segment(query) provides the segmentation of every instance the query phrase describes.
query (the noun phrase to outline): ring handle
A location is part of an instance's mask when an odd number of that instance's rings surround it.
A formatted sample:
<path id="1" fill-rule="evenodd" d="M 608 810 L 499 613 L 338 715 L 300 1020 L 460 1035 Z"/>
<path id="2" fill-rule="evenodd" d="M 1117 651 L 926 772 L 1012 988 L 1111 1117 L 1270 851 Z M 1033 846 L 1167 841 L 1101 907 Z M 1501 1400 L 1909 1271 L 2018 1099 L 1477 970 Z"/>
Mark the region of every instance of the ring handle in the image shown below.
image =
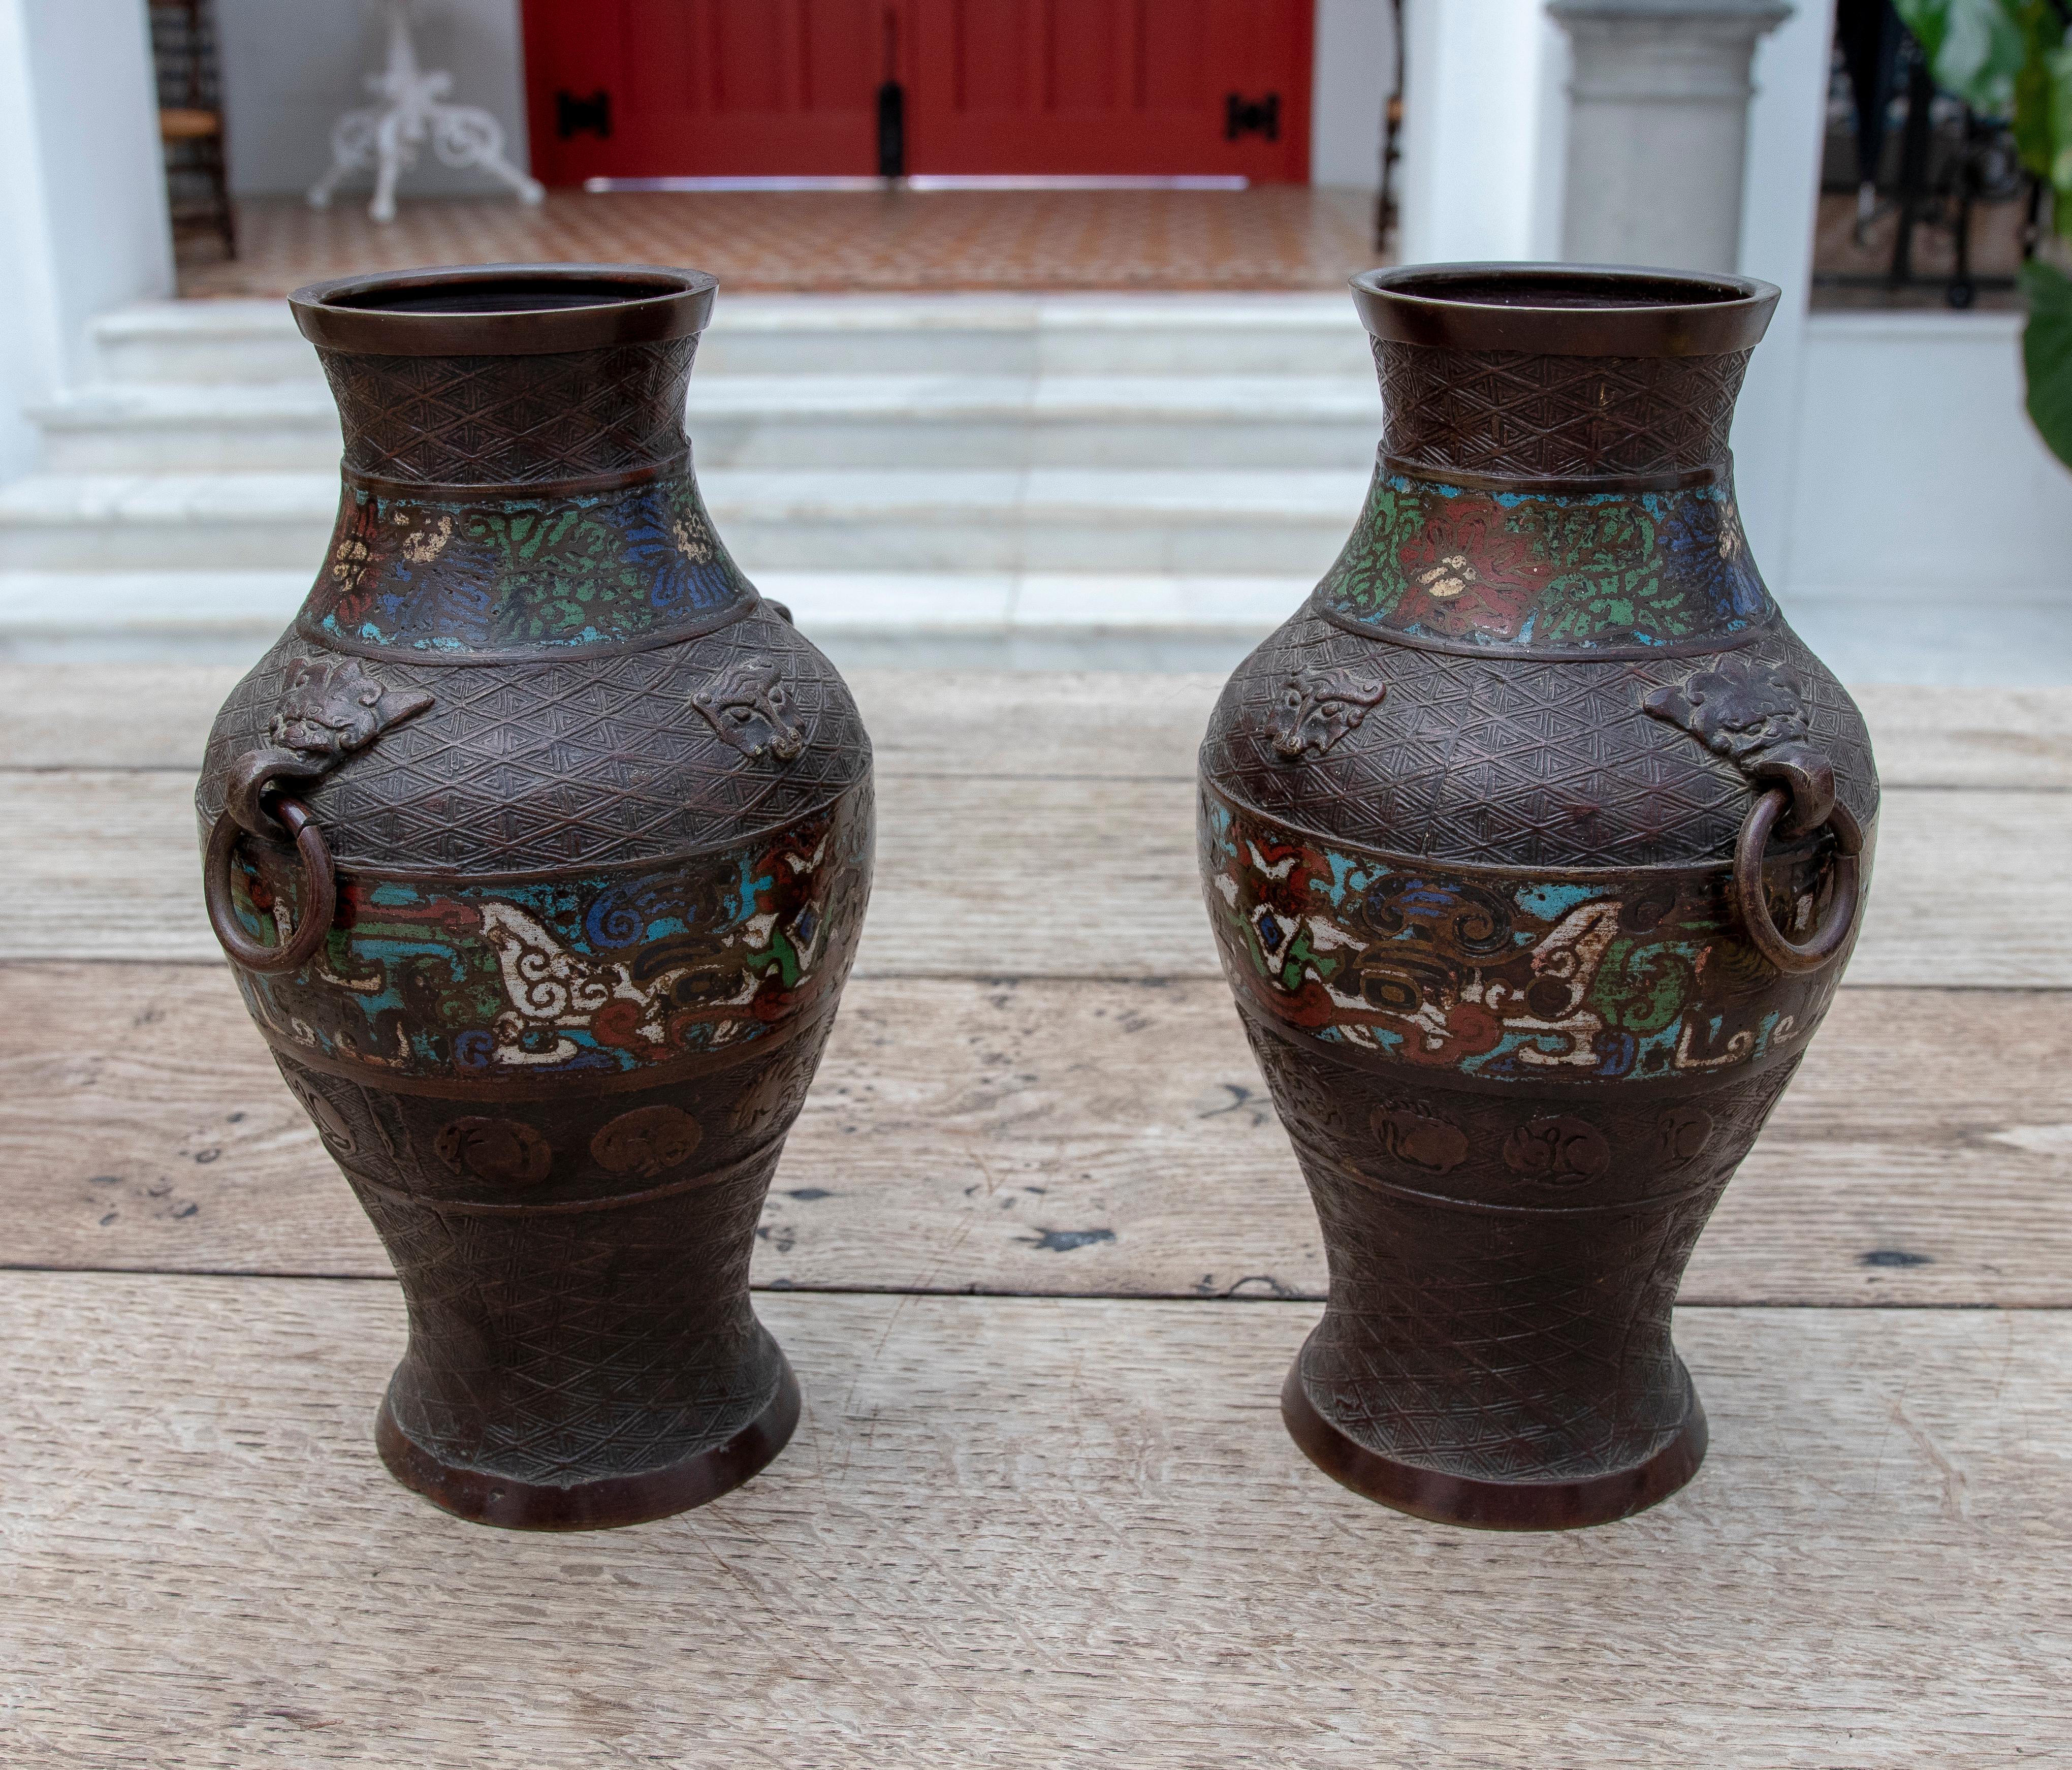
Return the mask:
<path id="1" fill-rule="evenodd" d="M 242 828 L 229 809 L 220 813 L 210 834 L 205 862 L 204 896 L 211 926 L 222 946 L 234 962 L 253 972 L 267 973 L 297 969 L 314 956 L 329 932 L 336 908 L 336 882 L 331 855 L 306 806 L 298 799 L 282 796 L 272 801 L 272 813 L 292 836 L 310 885 L 310 902 L 290 937 L 278 946 L 265 945 L 249 937 L 238 922 L 231 899 L 228 871 Z"/>
<path id="2" fill-rule="evenodd" d="M 1854 928 L 1860 893 L 1860 825 L 1839 798 L 1834 801 L 1824 826 L 1833 829 L 1837 847 L 1832 897 L 1827 910 L 1810 937 L 1800 945 L 1787 940 L 1771 918 L 1763 888 L 1762 866 L 1770 834 L 1794 802 L 1789 789 L 1775 786 L 1762 792 L 1750 808 L 1737 842 L 1733 871 L 1744 927 L 1753 944 L 1778 969 L 1798 975 L 1815 971 L 1831 961 L 1846 944 Z"/>

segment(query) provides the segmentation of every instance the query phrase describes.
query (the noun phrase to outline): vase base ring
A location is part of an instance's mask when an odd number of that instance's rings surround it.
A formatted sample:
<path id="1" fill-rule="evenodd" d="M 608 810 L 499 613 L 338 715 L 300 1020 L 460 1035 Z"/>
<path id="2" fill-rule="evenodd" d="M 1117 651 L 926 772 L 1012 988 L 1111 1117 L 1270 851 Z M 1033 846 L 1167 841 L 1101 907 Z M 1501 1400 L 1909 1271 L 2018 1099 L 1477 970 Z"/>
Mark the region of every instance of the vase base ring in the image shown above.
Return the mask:
<path id="1" fill-rule="evenodd" d="M 675 1463 L 640 1472 L 561 1485 L 524 1482 L 490 1472 L 444 1463 L 407 1435 L 396 1421 L 385 1394 L 377 1415 L 375 1439 L 383 1461 L 396 1480 L 450 1513 L 470 1521 L 517 1529 L 562 1531 L 610 1528 L 650 1521 L 707 1504 L 749 1480 L 784 1450 L 799 1420 L 802 1400 L 795 1374 L 779 1353 L 780 1374 L 777 1389 L 761 1414 L 726 1441 Z"/>
<path id="2" fill-rule="evenodd" d="M 1489 1529 L 1548 1530 L 1578 1528 L 1614 1521 L 1648 1509 L 1680 1489 L 1697 1472 L 1708 1446 L 1705 1414 L 1694 1393 L 1684 1427 L 1666 1446 L 1634 1467 L 1583 1480 L 1546 1482 L 1497 1482 L 1459 1476 L 1386 1457 L 1357 1443 L 1318 1411 L 1304 1389 L 1299 1355 L 1284 1385 L 1281 1402 L 1284 1422 L 1297 1445 L 1314 1463 L 1346 1488 L 1383 1505 L 1437 1523 Z"/>

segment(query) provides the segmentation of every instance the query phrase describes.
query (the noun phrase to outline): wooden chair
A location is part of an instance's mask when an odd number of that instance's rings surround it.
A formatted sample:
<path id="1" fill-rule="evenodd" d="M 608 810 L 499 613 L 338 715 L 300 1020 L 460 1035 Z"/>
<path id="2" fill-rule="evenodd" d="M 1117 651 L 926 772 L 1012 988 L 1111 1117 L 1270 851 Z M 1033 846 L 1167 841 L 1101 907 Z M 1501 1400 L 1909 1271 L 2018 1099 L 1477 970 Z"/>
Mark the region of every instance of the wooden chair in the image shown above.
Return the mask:
<path id="1" fill-rule="evenodd" d="M 214 21 L 208 0 L 151 0 L 150 12 L 160 105 L 159 126 L 165 150 L 169 204 L 175 241 L 198 234 L 219 236 L 227 259 L 236 257 L 236 217 L 228 189 Z"/>

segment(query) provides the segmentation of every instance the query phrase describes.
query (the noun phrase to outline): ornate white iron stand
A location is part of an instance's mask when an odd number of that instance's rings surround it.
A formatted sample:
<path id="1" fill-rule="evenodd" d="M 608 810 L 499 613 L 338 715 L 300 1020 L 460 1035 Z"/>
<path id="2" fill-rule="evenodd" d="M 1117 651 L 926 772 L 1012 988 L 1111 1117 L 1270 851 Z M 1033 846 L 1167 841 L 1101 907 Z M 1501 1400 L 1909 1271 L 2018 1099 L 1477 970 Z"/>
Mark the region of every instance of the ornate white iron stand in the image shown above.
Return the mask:
<path id="1" fill-rule="evenodd" d="M 410 29 L 408 0 L 384 0 L 388 18 L 387 63 L 382 73 L 368 76 L 364 84 L 380 104 L 347 112 L 339 118 L 332 131 L 333 166 L 307 192 L 311 207 L 326 208 L 338 183 L 354 171 L 373 166 L 377 175 L 368 214 L 376 223 L 389 223 L 395 216 L 394 189 L 400 172 L 416 162 L 419 148 L 429 138 L 440 161 L 455 168 L 477 165 L 512 187 L 523 202 L 537 205 L 545 196 L 543 185 L 513 167 L 504 156 L 504 129 L 489 112 L 477 107 L 443 102 L 453 84 L 450 72 L 420 70 Z"/>

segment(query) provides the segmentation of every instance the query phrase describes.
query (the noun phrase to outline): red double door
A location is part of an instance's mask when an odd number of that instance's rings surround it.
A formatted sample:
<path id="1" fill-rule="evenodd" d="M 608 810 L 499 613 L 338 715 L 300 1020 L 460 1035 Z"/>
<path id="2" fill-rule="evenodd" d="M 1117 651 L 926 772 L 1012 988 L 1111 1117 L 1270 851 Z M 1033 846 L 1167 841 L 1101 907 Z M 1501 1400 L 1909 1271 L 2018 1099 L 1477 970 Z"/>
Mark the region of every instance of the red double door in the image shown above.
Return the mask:
<path id="1" fill-rule="evenodd" d="M 593 176 L 870 175 L 879 169 L 878 88 L 890 76 L 903 88 L 905 171 L 910 174 L 1242 175 L 1258 183 L 1307 181 L 1312 0 L 523 0 L 532 171 L 547 183 L 567 185 Z"/>

